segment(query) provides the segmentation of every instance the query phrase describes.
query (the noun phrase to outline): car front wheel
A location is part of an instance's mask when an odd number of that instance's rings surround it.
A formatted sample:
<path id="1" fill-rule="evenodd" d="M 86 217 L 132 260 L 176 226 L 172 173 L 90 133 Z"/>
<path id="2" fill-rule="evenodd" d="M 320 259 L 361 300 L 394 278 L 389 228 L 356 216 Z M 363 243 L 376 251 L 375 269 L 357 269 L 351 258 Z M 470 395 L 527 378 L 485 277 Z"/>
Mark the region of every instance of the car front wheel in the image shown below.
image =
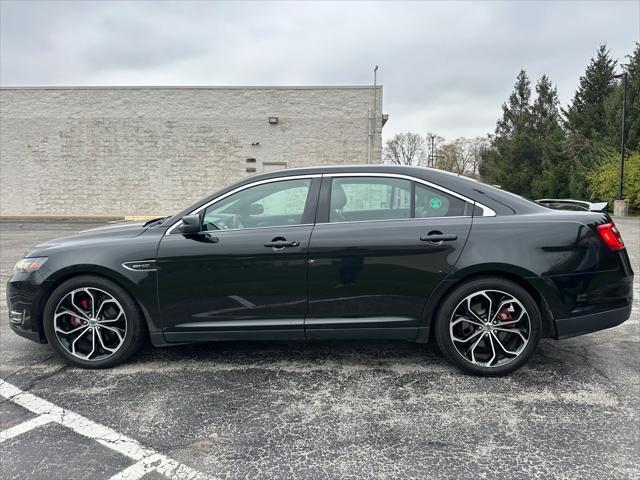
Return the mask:
<path id="1" fill-rule="evenodd" d="M 497 277 L 476 279 L 460 285 L 451 292 L 438 310 L 434 334 L 439 347 L 446 358 L 466 372 L 484 376 L 495 376 L 509 374 L 524 365 L 533 354 L 540 338 L 541 326 L 541 317 L 539 309 L 535 301 L 525 289 L 511 281 Z"/>
<path id="2" fill-rule="evenodd" d="M 87 276 L 79 276 L 66 281 L 54 290 L 47 302 L 44 314 L 44 326 L 46 337 L 55 350 L 69 362 L 83 368 L 99 368 L 110 367 L 123 362 L 139 349 L 143 340 L 144 329 L 142 319 L 134 300 L 118 285 L 101 277 Z"/>

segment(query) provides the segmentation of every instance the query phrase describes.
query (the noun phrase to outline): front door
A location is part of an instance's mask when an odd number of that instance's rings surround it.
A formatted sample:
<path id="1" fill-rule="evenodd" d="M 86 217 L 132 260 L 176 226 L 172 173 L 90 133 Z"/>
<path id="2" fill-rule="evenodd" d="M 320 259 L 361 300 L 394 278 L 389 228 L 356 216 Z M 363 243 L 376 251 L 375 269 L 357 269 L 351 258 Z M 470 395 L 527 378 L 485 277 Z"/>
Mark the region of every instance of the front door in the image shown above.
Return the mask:
<path id="1" fill-rule="evenodd" d="M 319 188 L 319 178 L 296 178 L 268 182 L 246 188 L 210 205 L 201 212 L 202 233 L 183 235 L 176 229 L 164 237 L 160 244 L 157 258 L 159 301 L 166 340 L 174 342 L 200 340 L 269 338 L 288 339 L 305 339 L 303 322 L 306 311 L 307 299 L 306 277 L 308 249 Z"/>
<path id="2" fill-rule="evenodd" d="M 368 337 L 414 339 L 417 334 L 423 308 L 430 294 L 451 270 L 459 257 L 470 230 L 473 205 L 454 196 L 408 179 L 379 176 L 338 176 L 324 176 L 317 224 L 313 232 L 309 252 L 309 305 L 306 323 L 307 338 Z"/>

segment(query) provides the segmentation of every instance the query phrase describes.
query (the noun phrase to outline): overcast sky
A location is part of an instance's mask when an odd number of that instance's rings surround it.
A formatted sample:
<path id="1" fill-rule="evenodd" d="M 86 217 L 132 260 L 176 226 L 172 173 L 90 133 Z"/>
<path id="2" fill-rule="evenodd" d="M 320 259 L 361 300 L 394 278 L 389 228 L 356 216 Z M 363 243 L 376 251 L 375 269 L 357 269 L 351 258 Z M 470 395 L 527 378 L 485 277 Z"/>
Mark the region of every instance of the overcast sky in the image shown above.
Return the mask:
<path id="1" fill-rule="evenodd" d="M 511 91 L 518 69 L 525 68 L 534 79 L 546 72 L 557 86 L 564 105 L 572 98 L 580 75 L 600 44 L 606 42 L 614 57 L 622 59 L 640 38 L 640 1 L 494 2 L 234 2 L 121 2 L 1 1 L 0 83 L 4 86 L 41 85 L 336 85 L 373 83 L 372 66 L 380 64 L 379 80 L 384 86 L 384 111 L 391 116 L 384 130 L 385 139 L 398 131 L 437 132 L 448 139 L 492 133 L 502 104 Z"/>

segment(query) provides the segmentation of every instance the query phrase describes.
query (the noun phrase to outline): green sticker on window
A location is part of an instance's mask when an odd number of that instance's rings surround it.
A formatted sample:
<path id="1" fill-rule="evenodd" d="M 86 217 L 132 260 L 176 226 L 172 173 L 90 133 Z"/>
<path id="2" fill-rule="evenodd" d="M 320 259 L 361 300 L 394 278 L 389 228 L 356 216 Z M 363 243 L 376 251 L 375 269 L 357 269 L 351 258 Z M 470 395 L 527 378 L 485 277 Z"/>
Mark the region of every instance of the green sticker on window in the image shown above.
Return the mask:
<path id="1" fill-rule="evenodd" d="M 435 209 L 439 209 L 442 205 L 442 200 L 439 198 L 435 197 L 430 200 L 430 204 L 431 208 Z"/>

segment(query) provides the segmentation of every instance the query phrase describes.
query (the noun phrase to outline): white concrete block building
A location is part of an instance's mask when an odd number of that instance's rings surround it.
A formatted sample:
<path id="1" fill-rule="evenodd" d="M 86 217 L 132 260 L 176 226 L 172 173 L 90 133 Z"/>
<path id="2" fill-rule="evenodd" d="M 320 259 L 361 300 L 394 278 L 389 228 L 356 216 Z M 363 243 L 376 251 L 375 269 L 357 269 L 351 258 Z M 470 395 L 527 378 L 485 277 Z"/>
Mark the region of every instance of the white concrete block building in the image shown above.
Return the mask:
<path id="1" fill-rule="evenodd" d="M 379 163 L 381 158 L 381 131 L 386 117 L 382 113 L 382 86 L 339 86 L 335 87 L 130 87 L 0 88 L 0 216 L 52 215 L 71 216 L 108 216 L 170 214 L 225 185 L 249 175 L 275 169 L 317 165 Z"/>

